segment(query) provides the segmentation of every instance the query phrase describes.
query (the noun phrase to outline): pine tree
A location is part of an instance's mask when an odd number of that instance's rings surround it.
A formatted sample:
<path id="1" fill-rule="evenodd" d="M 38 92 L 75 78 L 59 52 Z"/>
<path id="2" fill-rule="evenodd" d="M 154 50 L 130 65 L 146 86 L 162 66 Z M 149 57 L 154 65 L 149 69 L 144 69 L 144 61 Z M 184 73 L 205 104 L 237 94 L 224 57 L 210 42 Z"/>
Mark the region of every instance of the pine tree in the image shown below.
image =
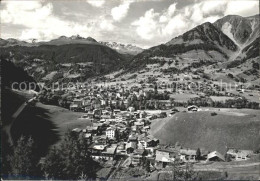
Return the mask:
<path id="1" fill-rule="evenodd" d="M 192 180 L 196 180 L 196 176 L 197 176 L 193 169 L 192 164 L 188 163 L 186 163 L 184 167 L 182 166 L 180 161 L 179 160 L 175 160 L 172 166 L 172 176 L 171 180 L 185 181 Z"/>
<path id="2" fill-rule="evenodd" d="M 30 178 L 34 176 L 37 176 L 38 172 L 38 168 L 37 166 L 39 161 L 35 155 L 34 144 L 34 142 L 32 138 L 27 139 L 23 136 L 21 136 L 17 143 L 14 147 L 14 151 L 12 155 L 10 156 L 9 157 L 10 166 L 11 170 L 11 175 L 16 177 L 19 178 Z"/>
<path id="3" fill-rule="evenodd" d="M 47 154 L 43 169 L 48 178 L 55 179 L 78 179 L 83 175 L 89 178 L 95 178 L 95 170 L 98 166 L 96 162 L 92 160 L 92 159 L 88 153 L 87 148 L 87 143 L 81 135 L 80 136 L 76 135 L 71 132 L 67 132 L 59 147 L 55 147 Z"/>
<path id="4" fill-rule="evenodd" d="M 196 152 L 196 159 L 199 160 L 201 156 L 201 152 L 199 147 Z"/>
<path id="5" fill-rule="evenodd" d="M 148 173 L 151 171 L 150 162 L 149 160 L 146 160 L 145 169 Z"/>
<path id="6" fill-rule="evenodd" d="M 63 175 L 61 167 L 62 168 L 64 168 L 64 165 L 62 161 L 62 158 L 60 150 L 55 147 L 51 148 L 47 156 L 46 157 L 44 164 L 44 172 L 46 177 L 49 178 L 62 178 Z"/>

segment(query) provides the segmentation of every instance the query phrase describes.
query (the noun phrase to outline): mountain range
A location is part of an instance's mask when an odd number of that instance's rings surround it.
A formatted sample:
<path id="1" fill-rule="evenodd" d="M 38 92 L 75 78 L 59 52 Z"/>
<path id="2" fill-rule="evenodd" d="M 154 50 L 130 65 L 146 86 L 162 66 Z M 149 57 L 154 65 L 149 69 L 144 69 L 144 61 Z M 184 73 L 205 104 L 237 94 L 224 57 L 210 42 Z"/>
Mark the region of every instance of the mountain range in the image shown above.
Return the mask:
<path id="1" fill-rule="evenodd" d="M 98 42 L 113 49 L 122 54 L 125 54 L 136 55 L 142 52 L 143 50 L 143 49 L 134 45 L 129 44 L 125 44 L 114 42 L 105 42 L 102 41 Z"/>
<path id="2" fill-rule="evenodd" d="M 55 45 L 57 46 L 71 44 L 88 44 L 103 45 L 111 48 L 112 49 L 116 50 L 118 53 L 125 54 L 135 55 L 143 51 L 143 49 L 134 45 L 128 44 L 124 44 L 115 42 L 111 42 L 97 41 L 94 38 L 90 37 L 85 38 L 80 36 L 81 35 L 74 35 L 70 37 L 62 36 L 61 36 L 55 39 L 48 41 L 39 41 L 39 42 L 35 39 L 32 40 L 32 42 L 21 41 L 16 39 L 11 38 L 4 40 L 6 39 L 0 39 L 0 47 L 20 46 L 24 46 L 31 47 L 43 45 Z"/>
<path id="3" fill-rule="evenodd" d="M 252 64 L 259 63 L 259 15 L 248 17 L 243 17 L 235 15 L 229 15 L 220 19 L 213 23 L 206 22 L 178 36 L 163 44 L 144 50 L 136 46 L 128 44 L 127 45 L 115 42 L 107 42 L 97 41 L 90 37 L 85 38 L 78 35 L 69 37 L 62 36 L 47 42 L 40 42 L 34 41 L 31 43 L 14 39 L 0 39 L 0 49 L 1 55 L 26 69 L 31 74 L 35 76 L 37 81 L 44 80 L 58 80 L 66 78 L 71 79 L 78 79 L 85 80 L 90 77 L 103 75 L 121 69 L 127 73 L 129 71 L 133 73 L 146 68 L 150 64 L 160 64 L 159 69 L 173 68 L 180 70 L 189 70 L 194 65 L 202 61 L 207 63 L 200 65 L 207 69 L 207 73 L 215 77 L 221 77 L 226 76 L 227 72 L 215 73 L 219 70 L 231 69 L 237 79 L 248 79 L 245 81 L 258 81 L 257 77 L 249 77 L 244 75 L 251 71 Z M 163 62 L 170 61 L 167 67 Z"/>

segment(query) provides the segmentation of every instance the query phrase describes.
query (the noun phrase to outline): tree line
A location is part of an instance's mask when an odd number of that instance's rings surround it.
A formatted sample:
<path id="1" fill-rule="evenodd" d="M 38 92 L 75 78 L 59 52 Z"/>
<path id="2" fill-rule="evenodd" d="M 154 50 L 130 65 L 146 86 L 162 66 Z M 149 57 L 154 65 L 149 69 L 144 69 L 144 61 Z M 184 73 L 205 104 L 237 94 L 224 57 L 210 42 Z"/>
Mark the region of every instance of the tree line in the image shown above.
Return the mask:
<path id="1" fill-rule="evenodd" d="M 18 139 L 16 143 L 9 153 L 2 155 L 2 178 L 9 179 L 65 179 L 69 179 L 73 180 L 78 179 L 92 179 L 97 178 L 95 174 L 97 169 L 101 166 L 91 158 L 90 154 L 87 149 L 89 145 L 87 143 L 82 136 L 78 136 L 72 132 L 68 131 L 63 138 L 60 143 L 60 144 L 51 148 L 45 158 L 39 157 L 36 151 L 36 146 L 32 138 L 22 136 Z"/>

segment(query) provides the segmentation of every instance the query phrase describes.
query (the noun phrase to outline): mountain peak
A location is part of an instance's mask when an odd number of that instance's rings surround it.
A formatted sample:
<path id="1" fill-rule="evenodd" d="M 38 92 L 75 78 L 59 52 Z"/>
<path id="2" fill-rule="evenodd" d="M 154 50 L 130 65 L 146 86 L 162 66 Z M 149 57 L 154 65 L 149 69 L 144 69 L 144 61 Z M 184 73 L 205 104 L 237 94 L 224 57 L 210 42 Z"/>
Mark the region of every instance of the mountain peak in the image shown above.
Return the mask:
<path id="1" fill-rule="evenodd" d="M 86 40 L 93 42 L 97 42 L 94 38 L 90 37 L 87 37 Z"/>
<path id="2" fill-rule="evenodd" d="M 57 40 L 60 41 L 64 42 L 62 41 L 68 42 L 69 40 L 70 44 L 72 42 L 79 42 L 77 43 L 82 42 L 80 43 L 85 42 L 90 42 L 97 43 L 97 42 L 94 38 L 90 37 L 85 38 L 77 34 L 78 35 L 73 35 L 69 37 L 65 36 L 64 35 L 59 37 L 59 38 L 52 40 L 51 41 Z"/>
<path id="3" fill-rule="evenodd" d="M 57 39 L 68 39 L 68 37 L 67 37 L 63 35 L 64 36 L 61 36 Z"/>
<path id="4" fill-rule="evenodd" d="M 84 39 L 84 37 L 81 37 L 81 36 L 77 34 L 78 35 L 74 35 L 69 38 L 71 39 Z"/>
<path id="5" fill-rule="evenodd" d="M 137 55 L 137 54 L 142 52 L 143 50 L 143 49 L 134 45 L 129 44 L 125 44 L 114 42 L 106 42 L 100 41 L 99 43 L 103 45 L 107 46 L 113 49 L 122 54 L 126 54 Z"/>

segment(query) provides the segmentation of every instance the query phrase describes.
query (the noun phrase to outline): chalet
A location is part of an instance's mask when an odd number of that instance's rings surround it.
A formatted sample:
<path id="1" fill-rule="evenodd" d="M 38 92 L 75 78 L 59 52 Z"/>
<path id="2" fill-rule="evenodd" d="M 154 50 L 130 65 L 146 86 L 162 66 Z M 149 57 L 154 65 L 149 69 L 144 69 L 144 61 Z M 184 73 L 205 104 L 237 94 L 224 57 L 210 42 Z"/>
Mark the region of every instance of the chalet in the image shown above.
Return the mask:
<path id="1" fill-rule="evenodd" d="M 135 108 L 133 107 L 129 107 L 128 110 L 130 112 L 134 112 L 135 110 Z"/>
<path id="2" fill-rule="evenodd" d="M 142 129 L 144 126 L 144 122 L 134 122 L 134 127 L 135 125 L 136 129 Z"/>
<path id="3" fill-rule="evenodd" d="M 147 115 L 148 114 L 144 111 L 141 111 L 140 114 L 140 118 L 145 118 Z"/>
<path id="4" fill-rule="evenodd" d="M 128 142 L 133 142 L 137 143 L 138 141 L 138 137 L 134 135 L 130 135 L 128 139 Z"/>
<path id="5" fill-rule="evenodd" d="M 136 133 L 137 129 L 137 127 L 135 126 L 131 126 L 131 131 L 135 133 Z"/>
<path id="6" fill-rule="evenodd" d="M 84 136 L 85 140 L 89 143 L 88 144 L 92 142 L 92 134 L 88 133 L 87 132 Z"/>
<path id="7" fill-rule="evenodd" d="M 110 116 L 111 114 L 111 112 L 107 110 L 102 110 L 102 113 L 100 114 Z"/>
<path id="8" fill-rule="evenodd" d="M 147 135 L 143 134 L 139 136 L 138 137 L 138 143 L 139 147 L 145 148 L 145 149 L 149 147 L 154 147 L 158 145 L 159 144 L 159 140 L 155 138 L 151 135 L 145 136 Z"/>
<path id="9" fill-rule="evenodd" d="M 108 146 L 103 144 L 91 143 L 93 144 L 89 145 L 88 149 L 92 156 L 93 155 L 101 155 L 99 154 L 103 151 L 105 151 L 105 148 Z"/>
<path id="10" fill-rule="evenodd" d="M 96 127 L 92 126 L 87 126 L 86 128 L 86 132 L 89 133 L 93 134 L 97 134 L 98 132 L 99 127 L 95 126 Z"/>
<path id="11" fill-rule="evenodd" d="M 171 109 L 173 105 L 170 100 L 158 100 L 158 102 L 162 108 L 163 109 Z"/>
<path id="12" fill-rule="evenodd" d="M 192 112 L 198 111 L 198 106 L 194 105 L 190 106 L 188 106 L 187 109 L 189 111 L 194 111 Z"/>
<path id="13" fill-rule="evenodd" d="M 99 159 L 108 160 L 114 160 L 114 159 L 116 155 L 117 146 L 113 145 L 111 147 L 107 147 L 102 151 L 94 153 L 91 154 L 91 157 L 96 160 L 101 160 Z"/>
<path id="14" fill-rule="evenodd" d="M 231 158 L 237 161 L 248 160 L 249 160 L 253 154 L 253 151 L 251 150 L 239 150 L 231 148 L 229 150 L 228 148 L 227 154 L 231 155 L 233 157 Z"/>
<path id="15" fill-rule="evenodd" d="M 101 107 L 101 100 L 97 99 L 96 98 L 93 102 L 93 105 L 94 109 L 100 109 Z"/>
<path id="16" fill-rule="evenodd" d="M 87 114 L 90 119 L 93 119 L 94 117 L 94 113 L 92 112 L 88 112 Z"/>
<path id="17" fill-rule="evenodd" d="M 159 139 L 155 138 L 151 135 L 148 135 L 147 138 L 148 139 L 147 142 L 147 147 L 156 147 L 159 143 Z"/>
<path id="18" fill-rule="evenodd" d="M 121 112 L 120 109 L 114 109 L 114 115 L 117 115 Z"/>
<path id="19" fill-rule="evenodd" d="M 169 113 L 169 117 L 173 116 L 173 115 L 177 113 L 173 111 Z"/>
<path id="20" fill-rule="evenodd" d="M 85 139 L 89 139 L 92 138 L 92 134 L 88 133 L 87 132 L 84 136 Z"/>
<path id="21" fill-rule="evenodd" d="M 118 145 L 117 149 L 117 153 L 123 155 L 127 154 L 126 153 L 126 144 L 124 142 L 120 142 Z"/>
<path id="22" fill-rule="evenodd" d="M 83 99 L 82 101 L 82 105 L 85 106 L 90 106 L 91 104 L 91 100 L 89 99 Z"/>
<path id="23" fill-rule="evenodd" d="M 140 164 L 142 157 L 140 154 L 136 153 L 135 152 L 131 158 L 131 161 L 132 165 L 137 166 L 139 164 Z"/>
<path id="24" fill-rule="evenodd" d="M 216 151 L 212 151 L 214 152 L 209 153 L 207 157 L 207 161 L 225 161 L 225 159 L 223 155 Z"/>
<path id="25" fill-rule="evenodd" d="M 180 149 L 180 153 L 179 151 L 180 156 L 180 160 L 184 162 L 196 162 L 196 150 L 186 149 Z"/>
<path id="26" fill-rule="evenodd" d="M 137 143 L 135 142 L 127 142 L 126 145 L 126 150 L 128 154 L 131 153 L 136 149 L 137 149 Z"/>
<path id="27" fill-rule="evenodd" d="M 77 111 L 79 108 L 80 107 L 76 104 L 72 104 L 74 103 L 70 104 L 70 110 L 73 111 Z"/>
<path id="28" fill-rule="evenodd" d="M 86 114 L 87 115 L 83 115 L 79 118 L 82 119 L 89 119 L 88 115 Z"/>
<path id="29" fill-rule="evenodd" d="M 155 158 L 156 166 L 162 167 L 163 168 L 167 165 L 175 161 L 175 159 L 177 155 L 177 153 L 175 149 L 169 148 L 162 148 L 164 149 L 160 149 L 156 150 L 156 154 Z"/>
<path id="30" fill-rule="evenodd" d="M 83 99 L 74 99 L 72 104 L 78 105 L 78 107 L 82 107 L 83 103 Z"/>
<path id="31" fill-rule="evenodd" d="M 93 138 L 92 138 L 94 143 L 102 145 L 107 145 L 109 141 L 107 137 L 104 135 L 100 135 L 102 136 L 93 136 Z"/>
<path id="32" fill-rule="evenodd" d="M 140 131 L 144 132 L 148 132 L 150 130 L 150 126 L 147 126 L 143 127 L 144 128 Z"/>
<path id="33" fill-rule="evenodd" d="M 79 134 L 82 130 L 79 128 L 74 128 L 72 131 L 72 132 L 77 133 Z"/>

